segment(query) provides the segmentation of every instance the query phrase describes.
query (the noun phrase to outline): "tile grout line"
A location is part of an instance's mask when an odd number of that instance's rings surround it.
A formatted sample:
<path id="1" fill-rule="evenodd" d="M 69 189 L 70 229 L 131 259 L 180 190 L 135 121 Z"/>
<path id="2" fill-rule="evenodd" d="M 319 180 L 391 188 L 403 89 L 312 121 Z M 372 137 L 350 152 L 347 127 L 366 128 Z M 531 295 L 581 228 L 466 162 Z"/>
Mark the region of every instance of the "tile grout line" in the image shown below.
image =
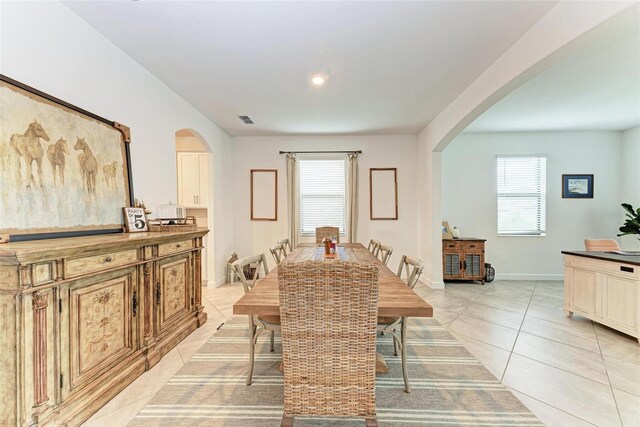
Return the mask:
<path id="1" fill-rule="evenodd" d="M 625 426 L 624 425 L 617 400 L 609 375 L 607 366 L 604 359 L 604 355 L 602 353 L 602 349 L 600 345 L 598 337 L 595 326 L 595 322 L 591 321 L 594 333 L 598 347 L 605 371 L 613 399 L 617 411 L 621 426 Z"/>
<path id="2" fill-rule="evenodd" d="M 578 416 L 556 407 L 550 404 L 540 400 L 536 398 L 514 388 L 510 387 L 507 386 L 508 389 L 511 389 L 532 399 L 545 405 L 553 408 L 572 417 L 576 418 L 588 424 L 595 426 L 597 426 L 597 425 L 590 422 L 581 418 Z M 524 406 L 524 402 L 522 402 L 523 404 Z"/>

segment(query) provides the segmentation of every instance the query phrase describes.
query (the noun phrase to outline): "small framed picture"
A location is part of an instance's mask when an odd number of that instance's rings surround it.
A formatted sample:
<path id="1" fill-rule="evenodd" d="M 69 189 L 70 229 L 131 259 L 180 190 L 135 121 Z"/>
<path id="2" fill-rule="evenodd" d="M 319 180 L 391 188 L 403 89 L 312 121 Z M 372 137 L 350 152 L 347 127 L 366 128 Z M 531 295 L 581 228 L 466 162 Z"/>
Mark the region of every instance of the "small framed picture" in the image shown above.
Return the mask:
<path id="1" fill-rule="evenodd" d="M 562 198 L 594 198 L 594 174 L 588 174 L 578 175 L 576 174 L 562 174 Z"/>
<path id="2" fill-rule="evenodd" d="M 141 232 L 148 231 L 147 219 L 143 208 L 133 207 L 124 207 L 123 209 L 126 229 L 128 233 L 135 232 Z"/>
<path id="3" fill-rule="evenodd" d="M 442 224 L 442 238 L 445 239 L 452 239 L 453 237 L 448 221 L 443 221 Z"/>

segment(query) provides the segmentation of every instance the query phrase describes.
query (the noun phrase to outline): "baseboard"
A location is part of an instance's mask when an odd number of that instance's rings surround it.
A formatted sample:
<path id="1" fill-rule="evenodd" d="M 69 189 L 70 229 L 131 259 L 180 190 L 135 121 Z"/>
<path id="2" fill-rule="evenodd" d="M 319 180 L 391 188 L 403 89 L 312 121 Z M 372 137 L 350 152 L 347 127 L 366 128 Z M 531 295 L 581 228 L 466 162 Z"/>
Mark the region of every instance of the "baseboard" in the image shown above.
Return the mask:
<path id="1" fill-rule="evenodd" d="M 444 289 L 445 287 L 444 282 L 434 282 L 429 280 L 425 278 L 419 280 L 419 281 L 427 286 L 432 289 Z"/>
<path id="2" fill-rule="evenodd" d="M 496 274 L 495 280 L 500 280 L 523 281 L 563 281 L 564 279 L 563 274 Z"/>
<path id="3" fill-rule="evenodd" d="M 212 284 L 215 288 L 222 286 L 226 283 L 226 279 L 227 278 L 223 277 L 213 282 L 214 281 L 208 283 Z"/>

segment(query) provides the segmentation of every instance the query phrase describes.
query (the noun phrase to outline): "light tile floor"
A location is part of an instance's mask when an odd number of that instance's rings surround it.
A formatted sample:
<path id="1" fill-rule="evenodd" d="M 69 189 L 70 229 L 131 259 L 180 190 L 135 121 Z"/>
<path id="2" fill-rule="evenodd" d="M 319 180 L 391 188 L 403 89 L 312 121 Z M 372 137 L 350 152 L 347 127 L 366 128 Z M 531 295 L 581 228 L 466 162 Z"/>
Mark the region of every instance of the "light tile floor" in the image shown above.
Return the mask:
<path id="1" fill-rule="evenodd" d="M 434 307 L 434 316 L 535 414 L 548 426 L 640 426 L 640 347 L 636 340 L 578 316 L 567 318 L 562 310 L 563 298 L 563 282 L 519 282 L 498 281 L 484 286 L 466 283 L 448 283 L 444 290 L 433 290 L 420 283 L 415 290 Z M 126 425 L 135 415 L 185 363 L 215 331 L 217 327 L 231 317 L 233 303 L 243 294 L 241 285 L 204 288 L 203 293 L 208 322 L 184 340 L 156 366 L 135 381 L 85 423 L 86 427 L 106 426 L 113 427 Z"/>

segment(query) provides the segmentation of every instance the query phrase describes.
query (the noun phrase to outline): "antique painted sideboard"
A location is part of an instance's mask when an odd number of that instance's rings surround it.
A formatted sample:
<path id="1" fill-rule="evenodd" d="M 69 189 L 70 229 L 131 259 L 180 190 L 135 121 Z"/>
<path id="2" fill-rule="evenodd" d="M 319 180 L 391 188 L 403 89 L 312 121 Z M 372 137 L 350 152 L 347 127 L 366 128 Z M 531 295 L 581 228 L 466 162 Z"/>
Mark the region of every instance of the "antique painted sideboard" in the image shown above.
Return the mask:
<path id="1" fill-rule="evenodd" d="M 59 425 L 78 426 L 144 372 L 149 369 L 191 332 L 206 322 L 207 315 L 203 310 L 201 288 L 201 260 L 202 238 L 209 230 L 177 233 L 137 233 L 93 236 L 0 244 L 0 426 L 40 426 Z"/>

